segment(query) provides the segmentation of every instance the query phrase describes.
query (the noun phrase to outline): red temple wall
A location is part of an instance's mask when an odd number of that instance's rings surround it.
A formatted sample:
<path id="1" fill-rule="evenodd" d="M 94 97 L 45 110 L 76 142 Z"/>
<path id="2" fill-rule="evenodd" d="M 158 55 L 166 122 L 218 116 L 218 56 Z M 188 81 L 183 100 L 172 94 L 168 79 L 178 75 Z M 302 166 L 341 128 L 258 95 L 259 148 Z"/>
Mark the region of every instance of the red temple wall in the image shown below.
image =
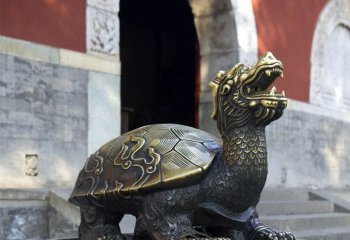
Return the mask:
<path id="1" fill-rule="evenodd" d="M 82 52 L 86 51 L 85 42 L 85 18 L 86 0 L 4 0 L 0 0 L 0 35 L 16 38 L 61 48 L 69 49 Z"/>
<path id="2" fill-rule="evenodd" d="M 314 31 L 319 15 L 327 0 L 304 0 L 292 1 L 270 0 L 252 0 L 256 22 L 258 37 L 258 45 L 259 55 L 269 51 L 273 52 L 277 58 L 281 59 L 285 66 L 285 79 L 276 82 L 276 86 L 278 90 L 284 89 L 288 97 L 307 102 L 309 98 L 310 72 L 310 60 L 312 40 Z M 77 51 L 84 52 L 86 48 L 85 43 L 86 30 L 85 23 L 85 16 L 86 0 L 32 0 L 28 1 L 18 0 L 0 0 L 0 35 L 11 37 Z"/>
<path id="3" fill-rule="evenodd" d="M 286 95 L 290 98 L 307 102 L 309 101 L 310 71 L 310 60 L 313 35 L 318 19 L 319 15 L 327 1 L 328 0 L 300 0 L 296 1 L 266 0 L 252 0 L 256 23 L 258 38 L 258 51 L 260 55 L 270 50 L 274 55 L 284 63 L 285 70 L 283 80 L 276 81 L 276 85 L 278 92 L 285 89 Z"/>

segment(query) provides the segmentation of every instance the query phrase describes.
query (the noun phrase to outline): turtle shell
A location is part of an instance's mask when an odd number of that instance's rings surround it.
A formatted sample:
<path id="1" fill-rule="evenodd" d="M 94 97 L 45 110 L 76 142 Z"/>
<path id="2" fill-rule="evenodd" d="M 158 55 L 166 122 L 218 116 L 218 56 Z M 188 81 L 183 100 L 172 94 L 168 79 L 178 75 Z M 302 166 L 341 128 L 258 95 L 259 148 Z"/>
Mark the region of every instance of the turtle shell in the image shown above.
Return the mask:
<path id="1" fill-rule="evenodd" d="M 97 197 L 111 193 L 121 195 L 141 194 L 144 191 L 171 188 L 190 185 L 196 183 L 203 175 L 207 171 L 216 155 L 222 152 L 222 144 L 220 140 L 212 135 L 201 130 L 186 126 L 174 124 L 159 124 L 145 126 L 126 133 L 102 146 L 102 147 L 89 157 L 79 175 L 74 189 L 70 199 L 75 198 L 91 196 Z"/>

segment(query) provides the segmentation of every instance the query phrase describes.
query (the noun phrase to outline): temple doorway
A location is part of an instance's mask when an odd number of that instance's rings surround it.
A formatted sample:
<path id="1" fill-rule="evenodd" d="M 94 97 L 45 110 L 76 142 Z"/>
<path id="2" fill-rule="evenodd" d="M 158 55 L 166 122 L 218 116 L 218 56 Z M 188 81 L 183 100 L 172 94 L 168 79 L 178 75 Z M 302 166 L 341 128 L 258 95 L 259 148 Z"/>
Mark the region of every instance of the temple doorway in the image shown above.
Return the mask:
<path id="1" fill-rule="evenodd" d="M 197 126 L 197 94 L 196 83 L 199 77 L 198 70 L 199 55 L 196 31 L 191 10 L 187 0 L 166 1 L 162 0 L 121 0 L 119 16 L 120 20 L 120 43 L 121 77 L 122 127 L 123 132 L 148 124 L 161 123 L 177 123 L 192 126 Z"/>

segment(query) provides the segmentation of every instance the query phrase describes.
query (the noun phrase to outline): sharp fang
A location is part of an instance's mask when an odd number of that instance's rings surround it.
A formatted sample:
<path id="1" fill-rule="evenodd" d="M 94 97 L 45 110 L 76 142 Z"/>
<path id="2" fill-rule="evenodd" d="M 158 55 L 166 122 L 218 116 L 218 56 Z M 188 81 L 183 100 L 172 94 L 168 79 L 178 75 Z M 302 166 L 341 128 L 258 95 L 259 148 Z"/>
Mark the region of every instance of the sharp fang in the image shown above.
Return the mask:
<path id="1" fill-rule="evenodd" d="M 285 91 L 283 90 L 281 94 L 284 98 L 285 96 Z"/>
<path id="2" fill-rule="evenodd" d="M 269 70 L 265 70 L 265 74 L 268 76 L 271 76 L 271 71 Z"/>
<path id="3" fill-rule="evenodd" d="M 274 96 L 276 91 L 276 89 L 274 85 L 270 92 L 270 95 Z"/>
<path id="4" fill-rule="evenodd" d="M 283 72 L 281 72 L 280 75 L 281 78 L 285 77 L 284 76 Z"/>

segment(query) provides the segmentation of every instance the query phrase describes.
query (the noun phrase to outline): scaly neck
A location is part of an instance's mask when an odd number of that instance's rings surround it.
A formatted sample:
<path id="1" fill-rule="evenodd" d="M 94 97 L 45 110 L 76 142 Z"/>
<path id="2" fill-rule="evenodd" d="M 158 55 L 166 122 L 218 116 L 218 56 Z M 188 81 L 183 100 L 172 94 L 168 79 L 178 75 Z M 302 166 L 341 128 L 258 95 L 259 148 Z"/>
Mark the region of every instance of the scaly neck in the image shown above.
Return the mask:
<path id="1" fill-rule="evenodd" d="M 266 148 L 265 127 L 257 127 L 248 125 L 240 128 L 233 129 L 227 136 L 223 138 L 223 150 L 224 150 L 222 158 L 223 158 L 225 166 L 228 170 L 235 166 L 250 166 L 254 168 L 253 166 L 261 167 L 267 165 L 267 152 Z"/>

